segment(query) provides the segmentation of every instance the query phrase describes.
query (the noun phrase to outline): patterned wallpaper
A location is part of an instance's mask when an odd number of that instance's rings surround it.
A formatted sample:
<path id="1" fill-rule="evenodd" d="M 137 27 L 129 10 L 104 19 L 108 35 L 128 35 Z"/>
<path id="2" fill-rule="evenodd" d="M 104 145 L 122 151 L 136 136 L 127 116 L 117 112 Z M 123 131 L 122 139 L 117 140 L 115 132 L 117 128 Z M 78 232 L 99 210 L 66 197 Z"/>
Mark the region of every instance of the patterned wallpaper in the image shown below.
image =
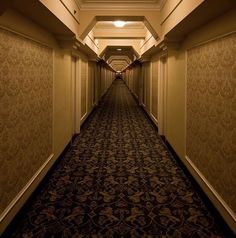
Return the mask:
<path id="1" fill-rule="evenodd" d="M 52 73 L 52 50 L 35 42 L 5 30 L 0 29 L 0 162 L 0 215 L 7 206 L 45 161 L 52 152 Z"/>
<path id="2" fill-rule="evenodd" d="M 204 45 L 194 48 L 188 51 L 187 74 L 187 155 L 194 163 L 230 207 L 236 214 L 236 33 L 231 35 L 208 43 Z"/>

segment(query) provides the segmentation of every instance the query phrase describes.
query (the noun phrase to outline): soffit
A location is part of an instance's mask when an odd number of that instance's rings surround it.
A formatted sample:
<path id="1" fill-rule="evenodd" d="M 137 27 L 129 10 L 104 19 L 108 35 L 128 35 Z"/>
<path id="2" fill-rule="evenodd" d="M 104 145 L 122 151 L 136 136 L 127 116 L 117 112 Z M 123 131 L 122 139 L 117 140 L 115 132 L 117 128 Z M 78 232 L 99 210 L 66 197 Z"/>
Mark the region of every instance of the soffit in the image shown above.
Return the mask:
<path id="1" fill-rule="evenodd" d="M 104 58 L 105 61 L 109 60 L 110 57 L 115 56 L 119 56 L 130 57 L 128 58 L 132 61 L 139 56 L 132 46 L 107 46 L 103 52 L 100 55 L 101 58 Z"/>
<path id="2" fill-rule="evenodd" d="M 138 53 L 141 42 L 143 41 L 149 32 L 143 21 L 126 21 L 125 27 L 119 28 L 114 26 L 114 21 L 108 20 L 104 21 L 98 21 L 93 28 L 91 32 L 91 35 L 98 44 L 100 48 L 100 57 L 104 59 L 114 70 L 119 71 L 123 70 L 129 65 L 136 59 L 140 57 Z"/>
<path id="3" fill-rule="evenodd" d="M 107 62 L 109 64 L 115 61 L 124 61 L 129 64 L 131 63 L 131 61 L 129 57 L 127 56 L 111 56 Z"/>
<path id="4" fill-rule="evenodd" d="M 139 56 L 132 46 L 107 46 L 101 54 L 100 57 L 104 59 L 107 63 L 111 65 L 112 68 L 116 71 L 121 71 L 124 69 L 132 62 L 137 58 L 139 57 Z"/>
<path id="5" fill-rule="evenodd" d="M 115 28 L 112 21 L 101 21 L 96 23 L 95 27 L 93 29 L 93 34 L 94 38 L 101 39 L 113 39 L 117 38 L 119 39 L 123 38 L 128 39 L 144 39 L 147 32 L 147 29 L 143 22 L 140 21 L 136 22 L 127 21 L 125 26 L 121 28 Z"/>
<path id="6" fill-rule="evenodd" d="M 101 58 L 109 64 L 112 64 L 115 70 L 120 70 L 122 67 L 122 70 L 132 63 L 132 62 L 140 57 L 140 49 L 144 42 L 149 40 L 152 35 L 156 40 L 156 36 L 152 27 L 149 23 L 144 16 L 128 16 L 130 15 L 121 16 L 116 15 L 110 16 L 102 15 L 100 16 L 96 16 L 92 25 L 87 33 L 90 40 L 94 42 L 98 48 L 98 53 Z M 112 1 L 106 0 L 102 1 L 90 0 L 84 0 L 84 2 L 111 3 L 109 2 L 123 3 L 127 2 L 135 4 L 137 3 L 156 3 L 161 1 L 147 0 L 149 1 Z M 118 20 L 126 22 L 125 23 L 124 27 L 115 27 L 113 22 Z M 119 50 L 116 49 L 123 49 Z"/>

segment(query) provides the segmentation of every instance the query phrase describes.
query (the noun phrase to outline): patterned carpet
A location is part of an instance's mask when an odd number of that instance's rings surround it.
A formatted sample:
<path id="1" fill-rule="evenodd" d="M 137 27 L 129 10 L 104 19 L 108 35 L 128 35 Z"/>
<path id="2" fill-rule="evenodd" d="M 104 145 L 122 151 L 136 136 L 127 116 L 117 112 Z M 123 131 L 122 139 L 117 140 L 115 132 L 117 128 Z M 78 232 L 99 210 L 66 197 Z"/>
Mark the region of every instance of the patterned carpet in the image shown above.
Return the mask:
<path id="1" fill-rule="evenodd" d="M 55 167 L 51 175 L 38 192 L 33 201 L 29 204 L 27 209 L 22 215 L 16 227 L 9 232 L 8 237 L 40 238 L 47 237 L 90 237 L 94 238 L 103 237 L 142 237 L 149 238 L 153 237 L 170 238 L 194 237 L 205 238 L 226 237 L 220 229 L 216 220 L 209 211 L 182 170 L 163 144 L 157 133 L 135 101 L 127 88 L 121 80 L 116 80 L 95 111 L 85 124 L 80 134 L 75 140 L 72 147 Z"/>

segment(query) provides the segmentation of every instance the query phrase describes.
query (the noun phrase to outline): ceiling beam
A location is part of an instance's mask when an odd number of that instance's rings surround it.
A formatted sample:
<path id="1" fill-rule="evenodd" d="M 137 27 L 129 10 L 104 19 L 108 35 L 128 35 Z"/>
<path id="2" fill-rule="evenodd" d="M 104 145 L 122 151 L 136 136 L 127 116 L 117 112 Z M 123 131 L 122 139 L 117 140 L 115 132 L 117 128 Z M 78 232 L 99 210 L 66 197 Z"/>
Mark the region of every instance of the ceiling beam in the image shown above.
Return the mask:
<path id="1" fill-rule="evenodd" d="M 114 10 L 112 11 L 80 11 L 80 28 L 79 26 L 80 37 L 83 41 L 87 35 L 93 28 L 98 21 L 114 21 L 120 19 L 118 20 L 131 21 L 142 21 L 146 27 L 152 34 L 155 39 L 157 39 L 161 33 L 161 27 L 159 23 L 160 21 L 160 12 L 147 11 L 141 10 L 133 11 L 129 11 L 129 15 L 123 11 Z"/>

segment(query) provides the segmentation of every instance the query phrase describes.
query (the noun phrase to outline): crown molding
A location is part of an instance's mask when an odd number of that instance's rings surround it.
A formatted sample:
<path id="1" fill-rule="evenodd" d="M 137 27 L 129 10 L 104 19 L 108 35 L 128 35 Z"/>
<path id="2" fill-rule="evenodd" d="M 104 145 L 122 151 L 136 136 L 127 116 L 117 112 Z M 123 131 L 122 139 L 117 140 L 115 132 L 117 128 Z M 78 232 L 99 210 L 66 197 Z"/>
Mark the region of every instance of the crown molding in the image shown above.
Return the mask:
<path id="1" fill-rule="evenodd" d="M 155 11 L 159 11 L 162 9 L 165 4 L 166 0 L 158 0 L 160 1 L 154 0 L 146 0 L 134 2 L 135 1 L 115 1 L 109 0 L 111 1 L 95 0 L 97 1 L 89 0 L 85 1 L 81 0 L 76 0 L 79 6 L 80 10 L 144 10 Z"/>

